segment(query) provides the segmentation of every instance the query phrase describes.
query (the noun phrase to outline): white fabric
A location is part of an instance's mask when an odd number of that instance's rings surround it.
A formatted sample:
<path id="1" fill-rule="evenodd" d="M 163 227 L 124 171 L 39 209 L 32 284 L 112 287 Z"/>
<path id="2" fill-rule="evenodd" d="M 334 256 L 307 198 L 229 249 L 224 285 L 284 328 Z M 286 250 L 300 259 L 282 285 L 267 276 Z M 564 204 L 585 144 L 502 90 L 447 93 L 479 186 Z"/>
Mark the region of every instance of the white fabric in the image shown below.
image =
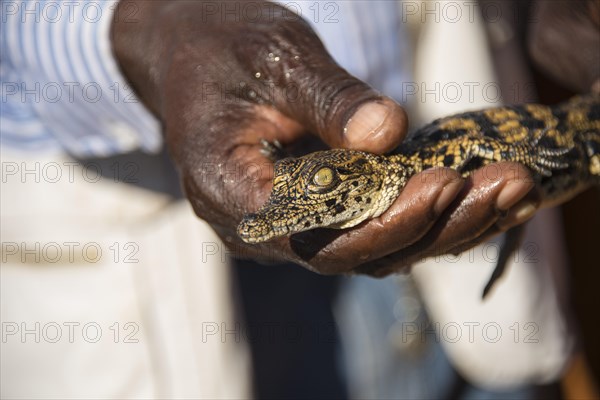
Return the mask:
<path id="1" fill-rule="evenodd" d="M 0 378 L 2 398 L 248 398 L 251 394 L 249 356 L 245 341 L 233 334 L 221 335 L 236 328 L 229 279 L 228 261 L 220 242 L 208 226 L 196 218 L 186 201 L 172 203 L 164 196 L 106 179 L 98 179 L 94 168 L 81 169 L 65 157 L 33 157 L 4 151 L 2 155 L 1 225 L 2 251 L 0 283 L 2 333 Z"/>
<path id="2" fill-rule="evenodd" d="M 456 257 L 449 256 L 426 260 L 413 267 L 413 274 L 440 339 L 452 362 L 468 380 L 479 386 L 498 389 L 516 387 L 530 383 L 544 383 L 557 379 L 565 367 L 574 346 L 574 333 L 568 325 L 563 308 L 565 286 L 564 271 L 566 267 L 565 250 L 560 232 L 561 226 L 555 210 L 541 211 L 529 224 L 523 245 L 516 254 L 503 279 L 498 282 L 486 301 L 480 300 L 482 290 L 492 273 L 501 237 L 497 241 L 486 243 Z M 426 20 L 417 47 L 415 74 L 416 82 L 421 82 L 428 88 L 461 87 L 462 93 L 457 99 L 453 93 L 444 96 L 442 90 L 435 102 L 432 95 L 416 97 L 419 117 L 425 121 L 459 112 L 500 105 L 501 99 L 485 39 L 485 31 L 479 14 L 474 13 L 471 20 L 465 4 L 455 3 L 461 7 L 464 18 L 454 21 L 442 18 L 437 23 L 432 19 Z"/>
<path id="3" fill-rule="evenodd" d="M 480 301 L 481 291 L 490 277 L 496 261 L 501 239 L 477 247 L 456 257 L 448 256 L 427 260 L 413 267 L 413 274 L 440 340 L 448 355 L 462 375 L 478 386 L 496 389 L 508 389 L 531 383 L 549 383 L 560 377 L 574 349 L 575 337 L 562 308 L 560 292 L 565 284 L 561 273 L 565 266 L 562 239 L 554 226 L 560 226 L 556 210 L 543 210 L 528 225 L 523 245 L 514 255 L 503 278 L 498 281 L 486 300 Z"/>

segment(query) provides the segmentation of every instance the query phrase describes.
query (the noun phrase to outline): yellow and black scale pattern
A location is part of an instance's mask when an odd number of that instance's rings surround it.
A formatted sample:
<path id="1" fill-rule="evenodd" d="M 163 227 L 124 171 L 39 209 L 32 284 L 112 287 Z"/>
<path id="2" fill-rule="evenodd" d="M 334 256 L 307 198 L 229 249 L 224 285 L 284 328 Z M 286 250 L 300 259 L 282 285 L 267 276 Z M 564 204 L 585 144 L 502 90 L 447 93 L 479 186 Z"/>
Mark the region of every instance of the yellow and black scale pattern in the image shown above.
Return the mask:
<path id="1" fill-rule="evenodd" d="M 437 167 L 449 167 L 457 170 L 465 176 L 481 166 L 500 161 L 519 162 L 528 167 L 547 201 L 561 200 L 572 196 L 583 187 L 600 183 L 600 94 L 590 94 L 576 97 L 567 102 L 553 107 L 531 104 L 495 108 L 459 114 L 437 120 L 417 131 L 406 140 L 393 155 L 381 156 L 364 152 L 338 149 L 316 152 L 297 158 L 287 158 L 276 162 L 271 196 L 268 201 L 258 212 L 246 215 L 238 228 L 238 234 L 247 243 L 259 243 L 277 237 L 320 227 L 345 228 L 354 226 L 367 219 L 379 216 L 393 203 L 410 177 L 428 168 Z"/>
<path id="2" fill-rule="evenodd" d="M 399 150 L 399 154 L 390 158 L 395 162 L 413 167 L 416 172 L 433 167 L 450 167 L 468 175 L 472 170 L 494 162 L 505 161 L 519 162 L 529 167 L 548 200 L 567 195 L 578 186 L 600 181 L 600 95 L 588 95 L 575 97 L 568 102 L 552 107 L 533 104 L 503 107 L 465 113 L 437 120 L 416 132 Z"/>
<path id="3" fill-rule="evenodd" d="M 451 116 L 437 120 L 417 131 L 400 146 L 394 155 L 384 156 L 358 151 L 338 149 L 316 152 L 297 158 L 286 158 L 275 163 L 273 186 L 269 200 L 256 213 L 245 215 L 238 228 L 238 234 L 246 243 L 259 243 L 278 237 L 316 228 L 348 228 L 380 215 L 393 203 L 412 176 L 426 169 L 434 167 L 447 167 L 455 169 L 466 176 L 479 167 L 501 161 L 518 162 L 528 167 L 546 202 L 557 201 L 571 197 L 584 187 L 600 183 L 600 94 L 591 94 L 576 97 L 565 103 L 553 107 L 531 104 L 494 108 Z M 495 269 L 483 292 L 484 298 L 504 270 L 510 255 L 518 247 L 523 228 L 519 226 L 508 231 Z"/>
<path id="4" fill-rule="evenodd" d="M 511 161 L 523 164 L 531 170 L 534 179 L 547 203 L 557 202 L 570 198 L 581 189 L 594 184 L 600 184 L 600 94 L 575 97 L 567 102 L 554 107 L 532 104 L 495 108 L 462 114 L 438 120 L 420 130 L 400 150 L 399 155 L 390 157 L 395 163 L 412 166 L 415 172 L 437 166 L 449 167 L 458 170 L 465 177 L 475 169 L 498 161 Z M 523 232 L 523 225 L 510 229 L 507 233 L 494 270 L 483 290 L 482 297 L 486 297 L 507 266 L 510 255 L 518 248 Z"/>

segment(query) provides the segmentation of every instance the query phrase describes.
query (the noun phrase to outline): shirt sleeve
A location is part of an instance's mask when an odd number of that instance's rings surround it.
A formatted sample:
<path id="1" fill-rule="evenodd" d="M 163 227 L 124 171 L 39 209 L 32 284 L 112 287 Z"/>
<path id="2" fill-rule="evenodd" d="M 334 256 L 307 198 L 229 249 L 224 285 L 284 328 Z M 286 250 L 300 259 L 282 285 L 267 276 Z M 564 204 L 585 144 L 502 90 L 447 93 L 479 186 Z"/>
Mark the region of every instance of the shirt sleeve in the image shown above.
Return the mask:
<path id="1" fill-rule="evenodd" d="M 138 149 L 150 152 L 158 151 L 163 143 L 159 123 L 137 98 L 120 71 L 111 49 L 110 26 L 114 18 L 126 18 L 135 23 L 136 9 L 129 9 L 118 15 L 114 12 L 118 1 L 3 1 L 1 5 L 2 12 L 0 78 L 2 82 L 2 108 L 1 117 L 3 146 L 32 150 L 61 149 L 76 156 L 106 156 Z"/>

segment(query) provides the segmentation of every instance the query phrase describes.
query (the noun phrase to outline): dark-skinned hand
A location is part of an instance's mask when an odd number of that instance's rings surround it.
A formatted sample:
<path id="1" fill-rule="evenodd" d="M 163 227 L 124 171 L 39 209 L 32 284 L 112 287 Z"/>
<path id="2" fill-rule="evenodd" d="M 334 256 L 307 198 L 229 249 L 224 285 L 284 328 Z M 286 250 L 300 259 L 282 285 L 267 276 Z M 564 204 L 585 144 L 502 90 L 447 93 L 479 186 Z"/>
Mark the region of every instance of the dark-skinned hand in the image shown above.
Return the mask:
<path id="1" fill-rule="evenodd" d="M 318 139 L 330 147 L 356 149 L 378 153 L 390 151 L 403 140 L 407 127 L 407 116 L 399 105 L 349 74 L 334 62 L 308 24 L 290 11 L 271 3 L 264 3 L 259 18 L 248 21 L 238 16 L 216 12 L 217 2 L 121 1 L 116 11 L 135 8 L 135 22 L 116 18 L 112 27 L 113 48 L 120 65 L 142 101 L 162 122 L 168 147 L 180 173 L 186 194 L 198 216 L 208 222 L 237 256 L 272 261 L 290 260 L 318 272 L 327 274 L 357 272 L 381 275 L 396 271 L 428 256 L 463 250 L 530 218 L 538 206 L 529 172 L 519 164 L 500 163 L 481 169 L 465 180 L 449 169 L 430 170 L 413 177 L 395 203 L 381 216 L 344 231 L 319 229 L 257 245 L 247 245 L 236 236 L 236 227 L 245 213 L 256 211 L 269 197 L 273 170 L 271 160 L 261 153 L 261 139 L 280 142 L 284 147 L 299 148 Z"/>

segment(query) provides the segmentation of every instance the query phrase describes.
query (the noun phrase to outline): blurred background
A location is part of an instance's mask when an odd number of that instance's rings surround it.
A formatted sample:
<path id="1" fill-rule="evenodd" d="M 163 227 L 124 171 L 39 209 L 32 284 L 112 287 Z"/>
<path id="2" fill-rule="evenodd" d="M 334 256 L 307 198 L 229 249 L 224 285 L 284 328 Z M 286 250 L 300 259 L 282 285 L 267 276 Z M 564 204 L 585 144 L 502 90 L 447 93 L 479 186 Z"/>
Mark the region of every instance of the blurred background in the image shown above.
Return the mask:
<path id="1" fill-rule="evenodd" d="M 12 83 L 21 82 L 4 60 L 2 66 L 2 174 L 1 207 L 2 261 L 0 281 L 2 336 L 0 360 L 1 398 L 321 398 L 400 399 L 433 398 L 472 399 L 597 398 L 600 373 L 600 345 L 596 339 L 600 318 L 595 309 L 598 297 L 594 284 L 600 277 L 597 247 L 600 222 L 600 192 L 594 187 L 560 208 L 542 211 L 528 224 L 527 236 L 507 274 L 487 301 L 480 302 L 480 293 L 495 263 L 502 237 L 457 256 L 427 259 L 413 267 L 413 274 L 382 278 L 319 276 L 293 264 L 266 265 L 233 258 L 207 224 L 197 219 L 181 193 L 177 174 L 164 149 L 157 145 L 154 152 L 132 150 L 116 156 L 76 157 L 59 150 L 35 152 L 9 138 L 9 114 L 23 98 L 11 92 Z M 434 1 L 295 2 L 291 8 L 308 19 L 336 60 L 349 71 L 407 107 L 412 130 L 440 116 L 484 107 L 527 102 L 555 104 L 577 93 L 577 89 L 536 66 L 530 56 L 531 34 L 542 20 L 539 7 L 530 1 L 440 2 Z M 395 46 L 379 64 L 370 44 L 355 39 L 384 13 L 394 13 Z M 22 21 L 24 3 L 2 1 L 2 61 Z M 333 19 L 316 18 L 315 10 L 330 12 Z M 120 132 L 115 139 L 126 143 L 128 133 Z"/>

